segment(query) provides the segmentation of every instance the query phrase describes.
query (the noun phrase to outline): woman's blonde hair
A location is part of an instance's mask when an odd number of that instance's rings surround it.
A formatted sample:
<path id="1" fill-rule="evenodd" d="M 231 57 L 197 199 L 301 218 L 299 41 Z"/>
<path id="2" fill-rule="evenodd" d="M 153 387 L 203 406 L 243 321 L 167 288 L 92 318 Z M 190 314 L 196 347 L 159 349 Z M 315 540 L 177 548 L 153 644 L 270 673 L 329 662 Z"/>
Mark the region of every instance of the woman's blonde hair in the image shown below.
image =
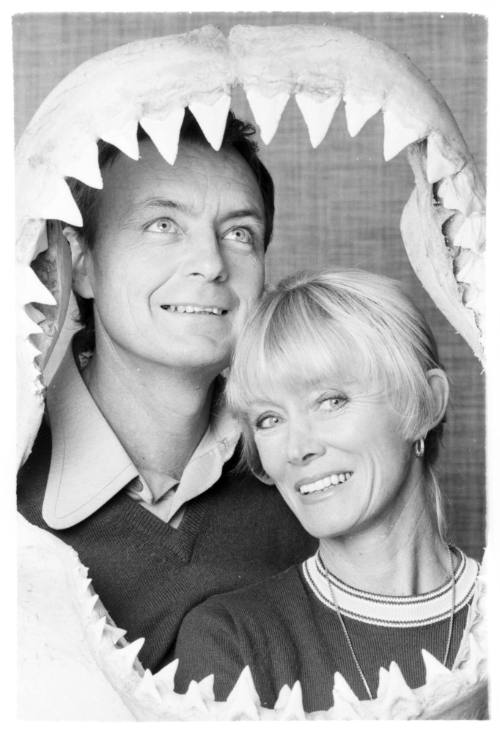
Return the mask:
<path id="1" fill-rule="evenodd" d="M 434 507 L 440 532 L 444 534 L 444 520 L 440 493 L 432 468 L 437 458 L 442 422 L 434 427 L 434 398 L 427 379 L 427 370 L 441 367 L 434 337 L 423 315 L 393 279 L 359 270 L 304 272 L 288 277 L 266 292 L 238 339 L 226 388 L 226 397 L 229 407 L 241 421 L 243 429 L 243 457 L 256 476 L 269 481 L 262 467 L 247 415 L 249 405 L 257 399 L 271 399 L 276 388 L 293 389 L 334 376 L 348 382 L 353 380 L 382 391 L 400 417 L 403 437 L 411 441 L 426 436 L 424 462 L 427 472 L 428 493 Z"/>

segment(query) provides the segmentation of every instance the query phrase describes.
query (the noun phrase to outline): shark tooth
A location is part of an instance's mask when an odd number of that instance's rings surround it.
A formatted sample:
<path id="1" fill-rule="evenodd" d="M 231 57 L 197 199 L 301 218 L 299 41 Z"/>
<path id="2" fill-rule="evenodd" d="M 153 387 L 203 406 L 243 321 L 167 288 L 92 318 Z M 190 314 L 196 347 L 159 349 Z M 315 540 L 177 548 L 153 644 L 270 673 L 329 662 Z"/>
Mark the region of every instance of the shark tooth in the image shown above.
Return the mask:
<path id="1" fill-rule="evenodd" d="M 184 107 L 178 107 L 171 110 L 169 114 L 162 118 L 153 118 L 143 117 L 140 121 L 141 126 L 151 139 L 158 150 L 163 157 L 169 164 L 174 165 L 178 152 L 179 136 L 185 112 Z"/>
<path id="2" fill-rule="evenodd" d="M 462 249 L 454 260 L 454 265 L 455 277 L 457 281 L 475 285 L 477 287 L 481 288 L 484 278 L 484 258 L 467 249 Z"/>
<path id="3" fill-rule="evenodd" d="M 226 701 L 226 710 L 225 719 L 234 720 L 259 720 L 259 708 L 260 702 L 249 667 L 245 666 Z"/>
<path id="4" fill-rule="evenodd" d="M 44 333 L 43 329 L 38 324 L 31 315 L 33 312 L 38 313 L 35 308 L 28 303 L 19 314 L 19 333 L 25 338 L 31 335 L 39 335 Z"/>
<path id="5" fill-rule="evenodd" d="M 135 119 L 123 122 L 115 128 L 107 127 L 98 135 L 105 141 L 113 145 L 126 155 L 134 160 L 138 160 L 140 156 L 138 139 L 137 138 L 137 127 L 138 123 Z"/>
<path id="6" fill-rule="evenodd" d="M 422 138 L 425 132 L 416 122 L 416 120 L 406 120 L 391 107 L 388 106 L 383 108 L 384 130 L 384 134 L 383 153 L 385 161 L 389 161 L 410 144 Z"/>
<path id="7" fill-rule="evenodd" d="M 91 616 L 99 599 L 99 595 L 93 594 L 91 596 L 86 598 L 83 602 L 84 612 L 87 617 Z"/>
<path id="8" fill-rule="evenodd" d="M 296 103 L 302 114 L 307 127 L 312 147 L 315 148 L 322 142 L 328 130 L 336 110 L 341 99 L 341 93 L 328 97 L 321 97 L 304 92 L 298 92 L 295 96 Z"/>
<path id="9" fill-rule="evenodd" d="M 470 249 L 478 253 L 482 252 L 485 246 L 486 232 L 486 222 L 484 214 L 474 213 L 465 218 L 460 228 L 456 233 L 453 239 L 454 245 L 464 248 Z"/>
<path id="10" fill-rule="evenodd" d="M 462 671 L 466 674 L 468 680 L 473 683 L 485 678 L 486 674 L 487 662 L 486 656 L 483 650 L 473 634 L 470 634 L 468 638 L 469 648 L 467 657 L 465 663 L 462 667 Z"/>
<path id="11" fill-rule="evenodd" d="M 30 214 L 32 218 L 52 219 L 64 221 L 77 227 L 83 226 L 83 222 L 81 213 L 64 178 L 56 176 L 48 176 L 44 181 L 40 183 L 40 191 L 36 197 L 36 201 L 32 202 L 30 208 Z"/>
<path id="12" fill-rule="evenodd" d="M 66 155 L 62 167 L 64 176 L 70 176 L 93 188 L 99 189 L 103 189 L 103 181 L 98 160 L 98 147 L 95 140 L 81 140 L 71 156 Z"/>
<path id="13" fill-rule="evenodd" d="M 145 638 L 139 638 L 120 648 L 114 648 L 111 652 L 111 656 L 116 666 L 124 672 L 130 672 L 132 669 L 137 659 L 138 654 L 145 642 Z"/>
<path id="14" fill-rule="evenodd" d="M 305 720 L 305 714 L 303 706 L 303 701 L 301 685 L 298 679 L 291 689 L 286 685 L 282 688 L 279 695 L 274 708 L 276 712 L 279 712 L 279 720 Z"/>
<path id="15" fill-rule="evenodd" d="M 229 94 L 225 93 L 219 96 L 215 102 L 211 103 L 207 103 L 200 100 L 192 100 L 189 104 L 189 108 L 195 117 L 207 140 L 214 150 L 218 151 L 221 146 L 227 121 L 231 98 Z"/>
<path id="16" fill-rule="evenodd" d="M 40 356 L 41 352 L 29 339 L 25 343 L 24 348 L 27 358 L 32 362 Z"/>
<path id="17" fill-rule="evenodd" d="M 154 674 L 154 680 L 159 689 L 161 694 L 166 694 L 174 692 L 174 679 L 179 663 L 179 659 L 174 660 Z"/>
<path id="18" fill-rule="evenodd" d="M 208 712 L 208 709 L 201 691 L 198 684 L 193 680 L 192 680 L 183 698 L 183 706 L 186 710 L 190 709 L 194 709 L 204 713 Z"/>
<path id="19" fill-rule="evenodd" d="M 447 148 L 448 152 L 453 155 L 453 158 L 448 157 L 445 152 L 445 147 L 443 139 L 440 133 L 435 132 L 431 132 L 427 139 L 426 158 L 427 158 L 426 169 L 427 180 L 431 183 L 435 183 L 456 173 L 463 167 L 465 161 L 452 152 L 450 147 Z"/>
<path id="20" fill-rule="evenodd" d="M 444 677 L 452 678 L 453 673 L 426 650 L 422 649 L 421 651 L 426 671 L 426 685 L 431 684 L 435 681 Z"/>
<path id="21" fill-rule="evenodd" d="M 390 665 L 388 672 L 384 669 L 385 674 L 380 676 L 379 691 L 377 693 L 377 698 L 381 703 L 386 712 L 387 718 L 402 719 L 412 719 L 418 716 L 421 711 L 422 706 L 418 698 L 408 685 L 397 663 L 393 661 Z M 382 691 L 380 688 L 382 683 Z"/>
<path id="22" fill-rule="evenodd" d="M 379 682 L 377 690 L 377 698 L 383 698 L 386 694 L 388 686 L 388 679 L 389 675 L 388 671 L 384 668 L 380 666 L 379 673 Z"/>
<path id="23" fill-rule="evenodd" d="M 133 693 L 134 697 L 141 699 L 146 698 L 152 699 L 158 704 L 162 704 L 162 698 L 157 688 L 152 674 L 149 669 L 145 669 L 144 673 L 141 678 Z"/>
<path id="24" fill-rule="evenodd" d="M 348 90 L 344 93 L 345 111 L 348 132 L 351 137 L 355 137 L 369 119 L 379 111 L 382 105 L 382 100 L 371 95 L 365 94 L 360 94 L 358 91 L 354 92 Z"/>
<path id="25" fill-rule="evenodd" d="M 112 641 L 115 645 L 125 637 L 127 632 L 123 629 L 112 624 L 107 623 L 105 627 L 105 632 L 111 636 Z"/>
<path id="26" fill-rule="evenodd" d="M 479 313 L 481 314 L 485 312 L 485 295 L 484 290 L 478 288 L 473 285 L 465 284 L 462 299 L 464 304 L 467 308 L 472 309 L 475 313 Z"/>
<path id="27" fill-rule="evenodd" d="M 198 683 L 198 687 L 205 701 L 210 702 L 215 701 L 214 688 L 214 675 L 210 674 L 204 678 Z"/>
<path id="28" fill-rule="evenodd" d="M 280 119 L 289 97 L 289 93 L 285 91 L 270 95 L 264 93 L 257 87 L 252 87 L 245 90 L 248 101 L 256 122 L 260 129 L 260 135 L 262 140 L 266 145 L 270 143 L 276 132 Z"/>
<path id="29" fill-rule="evenodd" d="M 22 304 L 35 303 L 52 306 L 56 306 L 57 302 L 52 294 L 40 280 L 30 266 L 21 264 L 17 268 L 17 283 L 20 301 Z"/>
<path id="30" fill-rule="evenodd" d="M 107 617 L 103 616 L 89 624 L 88 630 L 93 639 L 95 644 L 98 645 L 100 642 L 103 636 L 106 623 L 106 618 Z"/>
<path id="31" fill-rule="evenodd" d="M 336 695 L 340 695 L 343 699 L 349 702 L 355 703 L 359 702 L 359 700 L 345 679 L 340 672 L 335 672 L 334 677 L 334 684 L 333 691 L 334 699 Z"/>
<path id="32" fill-rule="evenodd" d="M 437 193 L 443 204 L 446 208 L 459 211 L 463 213 L 465 217 L 469 217 L 473 212 L 484 213 L 484 206 L 482 200 L 474 191 L 474 185 L 473 174 L 470 168 L 467 166 L 458 173 L 450 177 L 443 179 L 439 185 Z"/>

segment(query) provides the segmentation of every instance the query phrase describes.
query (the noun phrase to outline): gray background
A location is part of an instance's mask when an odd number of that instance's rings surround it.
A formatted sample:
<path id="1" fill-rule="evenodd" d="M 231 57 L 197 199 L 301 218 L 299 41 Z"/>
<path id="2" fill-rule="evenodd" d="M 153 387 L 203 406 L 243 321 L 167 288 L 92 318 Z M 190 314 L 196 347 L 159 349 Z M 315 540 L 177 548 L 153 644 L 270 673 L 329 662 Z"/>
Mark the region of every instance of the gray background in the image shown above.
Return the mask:
<path id="1" fill-rule="evenodd" d="M 426 295 L 408 264 L 399 232 L 399 218 L 412 187 L 412 175 L 403 153 L 386 165 L 382 156 L 383 129 L 381 115 L 374 116 L 353 141 L 347 134 L 343 109 L 339 107 L 326 138 L 316 151 L 310 147 L 305 126 L 293 99 L 287 105 L 277 133 L 269 147 L 262 146 L 262 156 L 274 176 L 277 192 L 277 214 L 275 234 L 268 261 L 268 279 L 272 281 L 301 267 L 360 267 L 401 279 L 425 313 L 437 337 L 442 358 L 451 380 L 452 394 L 439 469 L 440 483 L 446 496 L 451 540 L 479 559 L 484 543 L 484 380 L 479 363 Z M 441 92 L 455 116 L 483 176 L 485 172 L 486 80 L 486 20 L 479 16 L 459 14 L 401 13 L 231 13 L 49 13 L 19 15 L 14 17 L 15 129 L 18 137 L 45 96 L 57 82 L 84 60 L 115 46 L 137 39 L 183 32 L 210 23 L 226 31 L 235 24 L 278 25 L 298 23 L 320 24 L 330 23 L 373 37 L 408 55 Z M 233 105 L 242 117 L 253 119 L 242 94 Z"/>

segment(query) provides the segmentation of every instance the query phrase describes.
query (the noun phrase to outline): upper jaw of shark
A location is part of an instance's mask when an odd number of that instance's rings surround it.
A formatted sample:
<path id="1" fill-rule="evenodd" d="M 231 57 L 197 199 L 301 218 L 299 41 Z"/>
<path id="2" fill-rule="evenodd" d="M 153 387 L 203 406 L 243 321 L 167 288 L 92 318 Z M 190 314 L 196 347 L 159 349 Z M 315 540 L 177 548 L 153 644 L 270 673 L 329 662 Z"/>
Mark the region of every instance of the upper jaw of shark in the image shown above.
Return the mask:
<path id="1" fill-rule="evenodd" d="M 480 359 L 483 355 L 483 291 L 482 268 L 485 242 L 484 191 L 470 153 L 452 115 L 441 96 L 409 60 L 384 45 L 345 30 L 317 26 L 234 27 L 228 37 L 210 26 L 183 35 L 139 41 L 115 49 L 83 63 L 57 86 L 39 108 L 18 144 L 17 155 L 18 381 L 18 464 L 28 457 L 44 410 L 42 371 L 63 323 L 71 288 L 71 257 L 59 221 L 81 227 L 82 218 L 65 180 L 70 176 L 98 189 L 103 185 L 98 163 L 97 140 L 107 140 L 133 159 L 139 159 L 137 128 L 140 124 L 170 165 L 175 162 L 184 110 L 188 106 L 214 149 L 220 148 L 233 88 L 242 86 L 265 145 L 272 141 L 285 106 L 293 97 L 303 116 L 312 146 L 320 145 L 339 106 L 343 101 L 348 131 L 352 137 L 380 110 L 384 121 L 383 155 L 387 161 L 406 148 L 416 185 L 402 214 L 401 231 L 411 264 L 434 301 Z M 85 608 L 82 617 L 98 664 L 125 700 L 133 687 L 133 701 L 126 703 L 137 718 L 256 717 L 303 718 L 300 684 L 281 692 L 274 711 L 261 711 L 247 670 L 222 708 L 213 702 L 210 680 L 190 687 L 187 696 L 172 697 L 172 668 L 164 670 L 155 682 L 136 660 L 139 640 L 129 647 L 107 628 L 110 623 L 87 582 L 82 580 L 91 597 L 82 592 Z M 438 691 L 448 703 L 484 684 L 484 674 L 476 675 L 478 648 L 471 646 L 463 663 L 464 674 L 447 675 L 428 658 L 428 684 L 420 691 L 408 691 L 397 667 L 382 671 L 378 699 L 373 703 L 354 701 L 342 678 L 335 679 L 335 708 L 308 717 L 431 717 L 439 714 Z M 117 656 L 103 658 L 117 647 Z"/>

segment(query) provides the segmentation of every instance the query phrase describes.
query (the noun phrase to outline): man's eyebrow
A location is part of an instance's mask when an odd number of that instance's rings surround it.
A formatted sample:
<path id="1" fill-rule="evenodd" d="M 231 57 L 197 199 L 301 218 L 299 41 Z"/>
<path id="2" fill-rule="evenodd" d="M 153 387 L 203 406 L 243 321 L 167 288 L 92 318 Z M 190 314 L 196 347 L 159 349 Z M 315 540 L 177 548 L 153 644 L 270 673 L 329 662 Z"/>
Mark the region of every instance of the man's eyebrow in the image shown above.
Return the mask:
<path id="1" fill-rule="evenodd" d="M 234 218 L 240 218 L 251 217 L 264 222 L 264 215 L 259 209 L 255 208 L 246 208 L 229 212 L 224 218 L 226 220 Z"/>
<path id="2" fill-rule="evenodd" d="M 168 199 L 155 198 L 151 199 L 146 199 L 139 202 L 140 205 L 148 207 L 159 208 L 169 208 L 178 210 L 184 213 L 188 213 L 192 212 L 192 207 L 184 203 Z"/>

